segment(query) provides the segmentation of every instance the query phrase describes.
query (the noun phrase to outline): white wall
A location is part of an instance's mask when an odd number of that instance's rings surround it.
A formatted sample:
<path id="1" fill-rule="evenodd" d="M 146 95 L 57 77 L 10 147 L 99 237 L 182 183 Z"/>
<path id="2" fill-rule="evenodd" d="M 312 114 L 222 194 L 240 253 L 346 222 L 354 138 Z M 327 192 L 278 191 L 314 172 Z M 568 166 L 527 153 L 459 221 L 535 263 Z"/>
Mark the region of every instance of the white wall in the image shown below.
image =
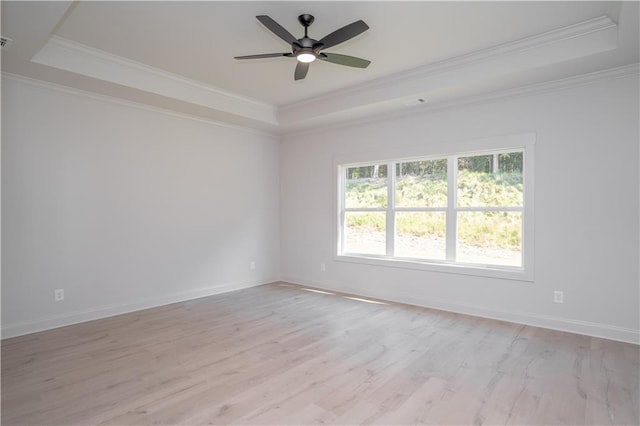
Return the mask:
<path id="1" fill-rule="evenodd" d="M 636 78 L 602 81 L 581 87 L 408 116 L 284 138 L 281 148 L 277 138 L 178 117 L 122 103 L 2 78 L 2 337 L 8 336 L 276 280 L 280 276 L 292 282 L 629 341 L 639 342 L 639 274 L 640 196 L 638 114 L 638 83 Z M 448 152 L 450 144 L 499 135 L 535 133 L 535 279 L 532 283 L 340 262 L 334 259 L 335 179 L 333 165 L 336 158 L 357 153 L 423 146 L 430 151 Z M 66 301 L 55 303 L 52 296 L 55 288 L 65 288 Z M 565 291 L 565 304 L 552 304 L 552 291 Z M 258 264 L 254 272 L 247 267 L 252 259 Z M 327 263 L 327 272 L 320 272 L 319 263 Z"/>
<path id="2" fill-rule="evenodd" d="M 165 303 L 278 280 L 279 273 L 279 140 L 264 135 L 179 117 L 123 103 L 53 89 L 10 78 L 2 78 L 2 326 L 4 337 Z M 65 301 L 54 302 L 55 288 L 65 288 Z M 256 261 L 256 270 L 249 270 L 250 261 Z"/>
<path id="3" fill-rule="evenodd" d="M 288 281 L 375 297 L 630 341 L 639 342 L 639 250 L 638 101 L 639 97 L 637 76 L 623 79 L 594 82 L 590 85 L 439 111 L 428 112 L 285 138 L 282 145 L 281 200 L 282 224 L 282 278 Z M 349 263 L 335 261 L 334 226 L 336 200 L 334 160 L 342 156 L 353 158 L 353 153 L 407 148 L 407 153 L 420 144 L 429 152 L 448 153 L 450 144 L 494 136 L 535 132 L 535 282 L 526 282 Z M 553 290 L 564 290 L 565 304 L 553 304 Z M 320 272 L 320 263 L 326 263 L 326 272 Z"/>

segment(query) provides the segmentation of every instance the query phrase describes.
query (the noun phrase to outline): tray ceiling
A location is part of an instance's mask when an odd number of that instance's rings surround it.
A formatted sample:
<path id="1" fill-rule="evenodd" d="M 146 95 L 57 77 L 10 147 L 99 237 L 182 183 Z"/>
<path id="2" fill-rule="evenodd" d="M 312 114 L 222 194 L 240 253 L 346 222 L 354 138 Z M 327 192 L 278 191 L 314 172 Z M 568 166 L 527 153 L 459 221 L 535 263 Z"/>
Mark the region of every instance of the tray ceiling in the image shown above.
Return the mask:
<path id="1" fill-rule="evenodd" d="M 276 132 L 394 112 L 411 104 L 411 98 L 426 98 L 430 106 L 485 92 L 508 89 L 638 63 L 638 2 L 415 2 L 153 2 L 18 2 L 2 1 L 2 36 L 14 39 L 10 47 L 2 52 L 2 71 L 8 75 L 26 77 L 129 100 L 200 117 Z M 306 80 L 293 81 L 295 59 L 285 58 L 244 61 L 234 60 L 232 56 L 289 50 L 287 45 L 262 26 L 254 17 L 260 14 L 269 15 L 298 37 L 304 32 L 296 18 L 301 13 L 312 13 L 316 18 L 308 33 L 317 39 L 346 24 L 363 18 L 371 30 L 330 50 L 371 60 L 369 69 L 355 69 L 318 61 L 312 64 Z"/>

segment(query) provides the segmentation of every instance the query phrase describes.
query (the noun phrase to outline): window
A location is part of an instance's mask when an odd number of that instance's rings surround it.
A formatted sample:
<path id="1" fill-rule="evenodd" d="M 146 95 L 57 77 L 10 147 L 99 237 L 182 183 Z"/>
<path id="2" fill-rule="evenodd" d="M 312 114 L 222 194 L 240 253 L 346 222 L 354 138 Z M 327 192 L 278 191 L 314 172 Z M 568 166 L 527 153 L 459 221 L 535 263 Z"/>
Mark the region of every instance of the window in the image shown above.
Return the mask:
<path id="1" fill-rule="evenodd" d="M 525 261 L 525 217 L 525 148 L 519 148 L 450 155 L 339 165 L 338 256 L 383 261 L 400 261 L 409 264 L 430 265 L 459 270 L 463 267 L 499 271 L 523 272 L 527 265 Z"/>

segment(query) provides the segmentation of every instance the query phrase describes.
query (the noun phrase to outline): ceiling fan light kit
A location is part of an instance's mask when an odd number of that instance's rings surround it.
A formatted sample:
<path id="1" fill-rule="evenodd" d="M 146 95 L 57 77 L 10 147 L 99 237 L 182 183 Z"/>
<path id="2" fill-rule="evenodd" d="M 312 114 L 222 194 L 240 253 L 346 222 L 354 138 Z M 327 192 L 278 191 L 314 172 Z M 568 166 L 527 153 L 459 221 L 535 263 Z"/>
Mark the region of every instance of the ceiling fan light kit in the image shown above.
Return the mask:
<path id="1" fill-rule="evenodd" d="M 305 32 L 303 38 L 297 39 L 283 27 L 267 15 L 259 15 L 255 17 L 268 29 L 291 46 L 291 53 L 273 53 L 239 56 L 234 59 L 255 59 L 281 57 L 295 57 L 298 61 L 294 74 L 294 80 L 300 80 L 305 78 L 309 68 L 309 64 L 317 59 L 341 65 L 358 68 L 367 68 L 371 62 L 368 60 L 346 55 L 321 52 L 326 48 L 332 47 L 353 38 L 370 28 L 361 20 L 354 22 L 335 31 L 319 40 L 312 39 L 308 35 L 308 27 L 313 23 L 315 18 L 309 14 L 303 14 L 297 17 Z"/>
<path id="2" fill-rule="evenodd" d="M 316 55 L 311 51 L 309 51 L 301 50 L 297 55 L 296 57 L 299 62 L 306 63 L 310 63 L 316 60 Z"/>

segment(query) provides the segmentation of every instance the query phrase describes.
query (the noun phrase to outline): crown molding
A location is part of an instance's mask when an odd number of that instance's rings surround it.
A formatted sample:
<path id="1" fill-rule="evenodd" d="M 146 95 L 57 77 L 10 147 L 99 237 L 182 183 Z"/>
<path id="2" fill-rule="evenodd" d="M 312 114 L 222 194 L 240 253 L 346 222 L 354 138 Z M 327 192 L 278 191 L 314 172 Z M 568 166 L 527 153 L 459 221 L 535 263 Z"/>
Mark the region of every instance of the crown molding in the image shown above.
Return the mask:
<path id="1" fill-rule="evenodd" d="M 71 95 L 124 106 L 137 109 L 161 114 L 176 118 L 203 123 L 214 126 L 257 135 L 271 137 L 279 137 L 278 134 L 250 127 L 238 125 L 206 118 L 190 114 L 182 113 L 172 110 L 153 106 L 146 104 L 84 90 L 50 82 L 2 71 L 0 74 L 2 78 L 35 87 L 54 91 Z"/>
<path id="2" fill-rule="evenodd" d="M 2 78 L 19 82 L 33 86 L 84 97 L 163 114 L 178 118 L 185 119 L 264 136 L 275 137 L 283 136 L 294 137 L 329 131 L 376 122 L 431 112 L 435 112 L 458 107 L 478 105 L 516 97 L 566 90 L 572 88 L 592 84 L 601 81 L 640 76 L 640 63 L 635 63 L 622 66 L 546 82 L 527 85 L 501 91 L 497 91 L 435 104 L 426 104 L 418 108 L 404 109 L 390 113 L 377 114 L 360 119 L 344 121 L 332 124 L 321 124 L 314 127 L 307 127 L 303 130 L 294 129 L 277 133 L 273 133 L 182 113 L 145 104 L 74 88 L 54 83 L 5 72 L 1 73 Z"/>
<path id="3" fill-rule="evenodd" d="M 638 78 L 640 74 L 640 63 L 636 63 L 555 80 L 527 85 L 499 91 L 495 91 L 434 104 L 426 104 L 417 108 L 404 109 L 389 113 L 381 113 L 354 120 L 345 121 L 332 124 L 320 124 L 312 128 L 307 127 L 303 130 L 293 129 L 283 133 L 288 137 L 304 136 L 368 124 L 385 120 L 389 120 L 432 112 L 437 112 L 454 108 L 484 104 L 517 97 L 555 92 L 592 84 L 602 81 L 610 81 L 630 77 Z"/>
<path id="4" fill-rule="evenodd" d="M 374 83 L 369 83 L 362 86 L 368 86 L 395 82 L 432 73 L 447 71 L 455 68 L 488 60 L 492 58 L 515 53 L 522 53 L 548 45 L 612 29 L 617 29 L 617 25 L 607 16 L 602 16 L 565 27 L 532 36 L 512 42 L 505 43 L 492 47 L 420 67 L 382 79 Z"/>
<path id="5" fill-rule="evenodd" d="M 57 68 L 144 91 L 240 116 L 271 125 L 277 125 L 277 108 L 272 105 L 222 90 L 218 88 L 115 55 L 54 35 L 47 42 L 32 58 L 32 62 Z"/>
<path id="6" fill-rule="evenodd" d="M 636 63 L 617 67 L 545 82 L 526 85 L 504 90 L 489 92 L 479 95 L 463 97 L 459 99 L 426 106 L 418 110 L 413 109 L 401 111 L 387 116 L 392 117 L 408 115 L 422 111 L 438 111 L 463 106 L 468 106 L 488 103 L 510 98 L 554 92 L 592 84 L 602 81 L 608 81 L 628 77 L 636 77 L 640 75 L 640 64 Z"/>
<path id="7" fill-rule="evenodd" d="M 401 102 L 409 97 L 417 96 L 427 98 L 433 93 L 489 78 L 493 78 L 590 55 L 617 48 L 618 27 L 608 16 L 603 16 L 558 29 L 460 56 L 371 81 L 342 90 L 280 107 L 278 111 L 278 117 L 281 124 L 290 125 L 315 121 L 320 117 L 334 115 L 338 112 L 355 112 L 376 105 L 392 102 Z"/>
<path id="8" fill-rule="evenodd" d="M 473 97 L 469 97 L 462 101 L 454 104 L 470 104 L 490 101 L 494 99 L 499 99 L 537 93 L 557 91 L 590 84 L 604 80 L 611 80 L 640 75 L 640 63 L 635 63 L 612 68 L 606 69 L 556 80 L 533 84 L 496 92 L 492 92 L 485 95 L 481 95 Z M 444 103 L 444 107 L 448 107 L 449 103 Z"/>

